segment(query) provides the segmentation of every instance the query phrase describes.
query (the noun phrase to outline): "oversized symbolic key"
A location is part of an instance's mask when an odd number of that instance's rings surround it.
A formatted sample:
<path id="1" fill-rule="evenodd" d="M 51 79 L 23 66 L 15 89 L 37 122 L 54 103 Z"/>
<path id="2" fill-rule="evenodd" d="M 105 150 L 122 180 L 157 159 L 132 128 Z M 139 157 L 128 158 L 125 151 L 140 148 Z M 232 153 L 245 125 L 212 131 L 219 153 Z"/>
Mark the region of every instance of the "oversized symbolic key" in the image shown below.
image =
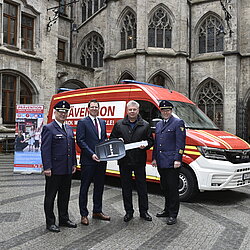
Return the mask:
<path id="1" fill-rule="evenodd" d="M 107 161 L 118 160 L 122 158 L 126 155 L 126 150 L 130 150 L 135 148 L 139 148 L 141 146 L 145 146 L 145 148 L 148 144 L 148 142 L 147 141 L 143 141 L 126 144 L 120 139 L 113 139 L 100 143 L 95 146 L 95 152 L 98 157 L 100 160 L 101 161 Z"/>

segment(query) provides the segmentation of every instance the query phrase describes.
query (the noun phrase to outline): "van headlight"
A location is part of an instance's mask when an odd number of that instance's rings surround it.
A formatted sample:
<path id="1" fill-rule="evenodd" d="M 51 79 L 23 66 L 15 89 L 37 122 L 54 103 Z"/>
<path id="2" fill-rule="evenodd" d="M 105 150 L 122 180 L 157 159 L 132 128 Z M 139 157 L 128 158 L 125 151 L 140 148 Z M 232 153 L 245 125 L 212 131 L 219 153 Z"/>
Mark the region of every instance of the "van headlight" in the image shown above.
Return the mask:
<path id="1" fill-rule="evenodd" d="M 214 148 L 201 146 L 197 146 L 198 149 L 202 155 L 206 158 L 220 160 L 227 160 L 226 153 L 224 149 Z"/>

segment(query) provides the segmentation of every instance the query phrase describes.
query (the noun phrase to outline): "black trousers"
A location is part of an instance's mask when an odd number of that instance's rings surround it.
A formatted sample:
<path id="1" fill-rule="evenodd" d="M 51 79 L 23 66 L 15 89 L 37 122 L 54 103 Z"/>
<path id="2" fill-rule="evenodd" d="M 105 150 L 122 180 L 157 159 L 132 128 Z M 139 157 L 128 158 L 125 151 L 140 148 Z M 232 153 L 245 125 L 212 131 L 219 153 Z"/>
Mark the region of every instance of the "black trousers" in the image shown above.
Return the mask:
<path id="1" fill-rule="evenodd" d="M 160 175 L 160 182 L 162 191 L 165 198 L 165 206 L 164 210 L 167 212 L 170 217 L 172 217 L 176 218 L 178 214 L 179 210 L 180 203 L 179 200 L 179 189 L 178 191 L 179 183 L 179 169 L 169 168 L 158 168 L 158 171 Z"/>
<path id="2" fill-rule="evenodd" d="M 53 175 L 49 177 L 45 176 L 46 180 L 45 189 L 44 210 L 45 211 L 46 223 L 47 225 L 51 225 L 55 224 L 56 218 L 55 220 L 54 209 L 54 203 L 56 195 L 57 195 L 57 205 L 58 209 L 59 223 L 67 221 L 69 219 L 68 210 L 68 206 L 69 202 L 70 194 L 71 183 L 72 175 Z"/>
<path id="3" fill-rule="evenodd" d="M 93 196 L 93 213 L 101 213 L 102 211 L 102 203 L 104 187 L 105 177 L 106 168 L 106 164 L 100 163 L 93 165 L 87 165 L 81 166 L 81 184 L 79 198 L 79 202 L 80 212 L 81 216 L 88 216 L 89 213 L 87 208 L 88 198 L 88 191 L 91 183 L 93 180 L 94 185 Z"/>
<path id="4" fill-rule="evenodd" d="M 132 215 L 134 211 L 133 207 L 132 198 L 132 171 L 134 171 L 137 190 L 138 195 L 139 211 L 141 214 L 147 212 L 148 208 L 148 197 L 147 190 L 146 175 L 145 166 L 143 165 L 119 165 L 122 190 L 122 194 L 123 198 L 124 206 L 126 213 L 131 213 Z"/>

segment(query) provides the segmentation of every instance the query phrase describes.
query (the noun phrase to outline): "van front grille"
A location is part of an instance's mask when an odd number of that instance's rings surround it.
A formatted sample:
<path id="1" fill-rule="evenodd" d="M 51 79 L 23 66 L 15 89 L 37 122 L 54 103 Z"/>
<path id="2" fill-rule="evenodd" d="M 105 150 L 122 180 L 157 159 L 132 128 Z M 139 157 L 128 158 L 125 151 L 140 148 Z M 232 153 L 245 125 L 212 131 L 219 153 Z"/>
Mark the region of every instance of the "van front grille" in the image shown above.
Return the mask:
<path id="1" fill-rule="evenodd" d="M 245 149 L 247 150 L 225 150 L 227 160 L 230 161 L 230 162 L 235 164 L 240 163 L 245 163 L 250 162 L 250 149 Z"/>

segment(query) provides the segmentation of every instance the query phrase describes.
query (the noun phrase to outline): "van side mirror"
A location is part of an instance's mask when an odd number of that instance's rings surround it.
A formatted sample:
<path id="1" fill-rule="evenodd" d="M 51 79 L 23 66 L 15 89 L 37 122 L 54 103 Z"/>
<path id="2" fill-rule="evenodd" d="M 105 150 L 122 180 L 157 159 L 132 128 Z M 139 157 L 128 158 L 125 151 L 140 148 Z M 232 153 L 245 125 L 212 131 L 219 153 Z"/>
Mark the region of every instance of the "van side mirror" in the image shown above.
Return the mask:
<path id="1" fill-rule="evenodd" d="M 150 122 L 150 126 L 152 130 L 152 132 L 155 132 L 156 124 L 160 121 L 161 121 L 163 120 L 159 118 L 155 118 L 151 120 L 153 121 Z"/>

